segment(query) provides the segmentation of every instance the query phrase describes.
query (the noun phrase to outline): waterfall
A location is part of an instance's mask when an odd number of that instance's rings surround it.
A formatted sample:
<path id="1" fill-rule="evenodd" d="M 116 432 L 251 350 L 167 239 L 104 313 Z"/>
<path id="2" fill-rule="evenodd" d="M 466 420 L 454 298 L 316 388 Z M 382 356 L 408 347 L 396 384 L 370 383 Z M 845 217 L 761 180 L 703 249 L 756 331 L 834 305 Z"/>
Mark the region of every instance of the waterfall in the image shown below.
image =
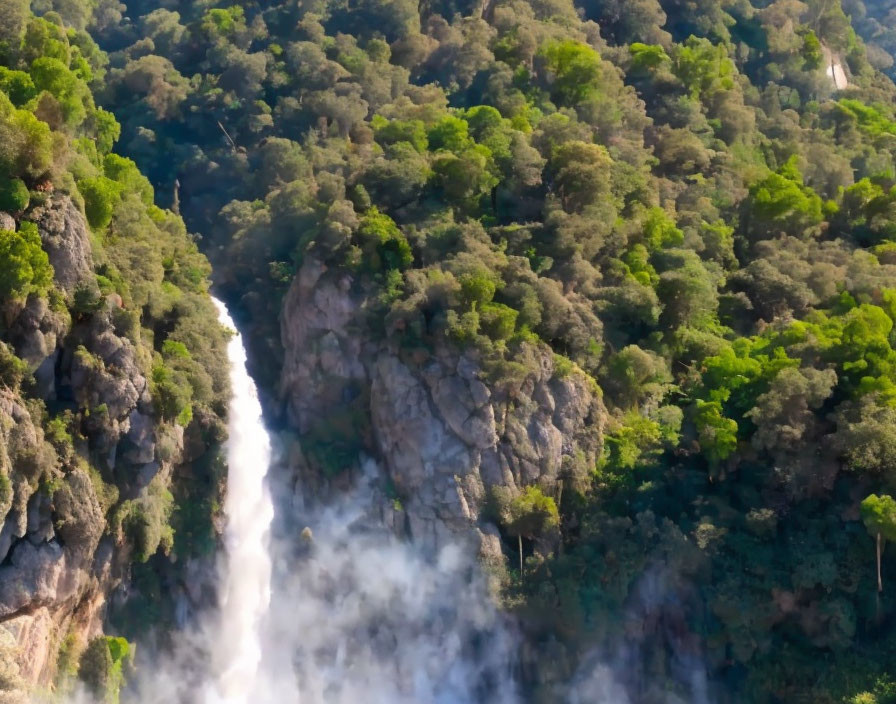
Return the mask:
<path id="1" fill-rule="evenodd" d="M 177 645 L 141 671 L 130 700 L 139 704 L 431 704 L 519 704 L 513 676 L 514 634 L 493 605 L 481 571 L 469 549 L 448 541 L 437 549 L 421 547 L 403 539 L 381 521 L 381 475 L 372 458 L 363 459 L 356 487 L 327 502 L 304 501 L 300 489 L 289 499 L 291 532 L 271 539 L 274 510 L 266 476 L 272 461 L 271 440 L 264 426 L 257 389 L 247 371 L 245 349 L 224 304 L 215 300 L 221 324 L 235 331 L 228 347 L 232 394 L 229 413 L 228 471 L 224 549 L 220 564 L 219 608 L 193 632 L 183 632 Z"/>
<path id="2" fill-rule="evenodd" d="M 213 299 L 219 313 L 219 321 L 234 332 L 227 349 L 232 389 L 229 413 L 227 454 L 228 474 L 225 512 L 227 518 L 219 620 L 213 632 L 211 677 L 202 704 L 246 704 L 256 701 L 263 655 L 261 630 L 271 599 L 271 561 L 269 547 L 269 533 L 274 511 L 266 480 L 271 454 L 270 438 L 264 424 L 257 389 L 246 368 L 247 357 L 242 339 L 223 302 Z"/>

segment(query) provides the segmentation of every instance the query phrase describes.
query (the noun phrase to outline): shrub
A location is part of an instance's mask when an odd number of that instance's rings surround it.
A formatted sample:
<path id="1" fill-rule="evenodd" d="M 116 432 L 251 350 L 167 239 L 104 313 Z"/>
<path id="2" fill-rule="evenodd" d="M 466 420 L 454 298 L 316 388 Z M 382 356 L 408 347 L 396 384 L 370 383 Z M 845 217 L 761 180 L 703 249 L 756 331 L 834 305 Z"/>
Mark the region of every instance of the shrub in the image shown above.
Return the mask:
<path id="1" fill-rule="evenodd" d="M 119 184 L 109 178 L 103 176 L 95 178 L 78 181 L 78 187 L 85 201 L 85 214 L 90 225 L 95 229 L 104 229 L 111 221 L 115 205 L 120 196 L 121 190 Z"/>
<path id="2" fill-rule="evenodd" d="M 480 323 L 485 333 L 493 340 L 507 340 L 514 334 L 518 312 L 508 306 L 497 303 L 488 303 L 483 305 L 479 311 Z"/>
<path id="3" fill-rule="evenodd" d="M 27 364 L 16 356 L 11 348 L 5 343 L 0 342 L 0 384 L 12 389 L 18 388 L 28 371 Z"/>
<path id="4" fill-rule="evenodd" d="M 125 502 L 121 507 L 120 524 L 126 537 L 133 546 L 135 560 L 142 563 L 146 562 L 161 548 L 166 554 L 173 545 L 174 534 L 169 522 L 173 504 L 173 496 L 157 479 L 152 482 L 143 496 L 138 499 Z"/>
<path id="5" fill-rule="evenodd" d="M 78 676 L 95 699 L 106 704 L 117 704 L 121 687 L 124 681 L 124 672 L 132 666 L 134 651 L 133 646 L 123 637 L 99 636 L 90 641 L 81 656 Z"/>
<path id="6" fill-rule="evenodd" d="M 23 298 L 32 293 L 45 293 L 52 283 L 53 271 L 46 253 L 42 248 L 40 236 L 34 223 L 23 223 L 18 233 L 0 230 L 0 298 Z"/>
<path id="7" fill-rule="evenodd" d="M 391 218 L 374 207 L 370 209 L 362 220 L 358 230 L 358 235 L 364 255 L 364 262 L 367 269 L 374 272 L 392 269 L 406 269 L 413 261 L 413 255 L 408 241 Z"/>
<path id="8" fill-rule="evenodd" d="M 27 186 L 19 179 L 0 179 L 0 211 L 4 211 L 13 213 L 17 213 L 25 210 L 29 204 L 30 196 Z"/>

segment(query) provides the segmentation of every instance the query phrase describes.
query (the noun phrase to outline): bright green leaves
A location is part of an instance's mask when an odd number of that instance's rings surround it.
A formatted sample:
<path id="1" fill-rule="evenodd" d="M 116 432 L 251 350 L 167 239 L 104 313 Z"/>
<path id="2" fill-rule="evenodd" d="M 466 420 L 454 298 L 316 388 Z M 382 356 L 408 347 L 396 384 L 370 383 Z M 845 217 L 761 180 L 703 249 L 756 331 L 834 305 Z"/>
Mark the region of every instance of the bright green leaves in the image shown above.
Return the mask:
<path id="1" fill-rule="evenodd" d="M 483 268 L 460 274 L 459 279 L 463 303 L 468 307 L 473 309 L 491 302 L 496 292 L 499 280 L 495 273 Z"/>
<path id="2" fill-rule="evenodd" d="M 896 502 L 891 496 L 871 494 L 862 501 L 860 508 L 862 520 L 869 533 L 876 541 L 877 579 L 879 593 L 883 590 L 881 572 L 881 564 L 882 542 L 886 540 L 892 541 L 896 540 Z"/>
<path id="3" fill-rule="evenodd" d="M 875 535 L 880 534 L 885 540 L 896 541 L 896 502 L 891 496 L 871 494 L 861 502 L 861 514 L 862 520 L 870 534 Z"/>
<path id="4" fill-rule="evenodd" d="M 527 185 L 540 183 L 543 161 L 537 151 L 528 146 L 525 136 L 491 106 L 477 106 L 466 110 L 458 110 L 427 123 L 419 119 L 389 119 L 377 114 L 370 120 L 377 143 L 384 148 L 385 157 L 371 166 L 365 179 L 365 187 L 377 197 L 377 201 L 386 206 L 411 200 L 422 176 L 437 193 L 460 212 L 475 212 L 482 209 L 485 199 L 502 180 Z M 413 188 L 403 188 L 404 183 Z"/>
<path id="5" fill-rule="evenodd" d="M 843 233 L 850 236 L 863 245 L 875 245 L 882 242 L 896 240 L 896 186 L 886 187 L 888 183 L 881 184 L 878 179 L 863 178 L 843 191 L 840 209 L 835 222 Z"/>
<path id="6" fill-rule="evenodd" d="M 872 137 L 878 137 L 882 135 L 896 135 L 896 121 L 887 115 L 883 113 L 881 109 L 867 105 L 855 99 L 845 98 L 837 101 L 838 119 L 841 121 L 854 123 L 861 131 Z"/>
<path id="7" fill-rule="evenodd" d="M 546 72 L 546 81 L 552 100 L 560 106 L 575 106 L 585 101 L 598 91 L 601 71 L 599 54 L 588 45 L 570 40 L 546 42 L 538 51 L 538 57 L 543 61 Z"/>
<path id="8" fill-rule="evenodd" d="M 53 271 L 46 253 L 42 248 L 40 236 L 36 226 L 31 223 L 23 223 L 19 232 L 0 230 L 0 299 L 5 300 L 13 298 L 22 299 L 33 293 L 45 293 L 52 283 Z"/>
<path id="9" fill-rule="evenodd" d="M 30 75 L 22 71 L 12 70 L 0 65 L 0 90 L 8 96 L 10 100 L 15 106 L 20 107 L 36 96 L 38 92 Z"/>
<path id="10" fill-rule="evenodd" d="M 698 98 L 709 93 L 721 90 L 730 90 L 734 84 L 735 67 L 728 54 L 724 44 L 713 45 L 708 39 L 691 36 L 684 44 L 679 46 L 674 58 L 673 71 L 682 82 L 693 98 Z"/>
<path id="11" fill-rule="evenodd" d="M 428 130 L 427 134 L 430 147 L 435 151 L 445 150 L 460 154 L 476 145 L 469 134 L 469 124 L 460 117 L 449 115 L 444 117 Z"/>
<path id="12" fill-rule="evenodd" d="M 204 33 L 211 38 L 224 37 L 231 35 L 240 30 L 245 28 L 245 14 L 243 8 L 239 6 L 232 6 L 225 9 L 217 8 L 208 10 L 202 18 L 200 26 Z"/>
<path id="13" fill-rule="evenodd" d="M 800 50 L 800 54 L 804 61 L 804 68 L 807 70 L 817 70 L 822 66 L 823 60 L 823 53 L 821 43 L 814 31 L 808 30 L 803 37 L 803 43 Z"/>
<path id="14" fill-rule="evenodd" d="M 446 151 L 439 152 L 433 157 L 432 168 L 435 182 L 441 189 L 448 201 L 463 208 L 473 207 L 482 195 L 491 191 L 498 183 L 498 178 L 494 173 L 490 150 L 481 145 L 476 145 L 458 154 Z"/>
<path id="15" fill-rule="evenodd" d="M 665 50 L 660 45 L 649 45 L 635 41 L 629 48 L 631 56 L 631 70 L 637 73 L 646 73 L 655 69 L 671 61 Z"/>
<path id="16" fill-rule="evenodd" d="M 174 506 L 173 496 L 157 475 L 139 498 L 123 502 L 120 506 L 115 520 L 119 522 L 122 530 L 134 550 L 134 560 L 146 563 L 160 548 L 165 554 L 169 553 L 174 543 L 174 533 L 170 523 L 171 516 Z"/>
<path id="17" fill-rule="evenodd" d="M 59 136 L 52 133 L 50 127 L 29 111 L 15 109 L 0 93 L 0 172 L 29 181 L 36 181 L 47 176 L 52 171 L 58 145 L 60 141 Z"/>
<path id="18" fill-rule="evenodd" d="M 78 182 L 78 187 L 84 199 L 86 216 L 91 227 L 97 230 L 105 229 L 110 223 L 116 208 L 121 201 L 122 197 L 128 194 L 137 194 L 145 206 L 152 206 L 154 193 L 151 184 L 139 171 L 132 160 L 108 153 L 103 162 L 104 174 L 93 178 L 83 179 Z"/>
<path id="19" fill-rule="evenodd" d="M 85 201 L 85 212 L 88 221 L 92 228 L 99 230 L 108 226 L 111 221 L 115 207 L 121 195 L 121 185 L 103 175 L 97 177 L 83 180 L 78 183 L 78 187 Z"/>
<path id="20" fill-rule="evenodd" d="M 391 218 L 374 207 L 369 210 L 362 219 L 357 231 L 357 235 L 364 259 L 363 263 L 365 268 L 374 272 L 379 272 L 385 270 L 402 270 L 408 267 L 413 261 L 413 254 L 408 241 Z"/>
<path id="21" fill-rule="evenodd" d="M 162 345 L 161 354 L 157 357 L 152 369 L 151 385 L 154 401 L 161 416 L 167 420 L 173 420 L 183 427 L 189 426 L 193 413 L 193 404 L 197 386 L 201 385 L 202 370 L 198 368 L 186 346 L 179 341 L 168 339 Z"/>
<path id="22" fill-rule="evenodd" d="M 42 57 L 56 59 L 68 66 L 71 59 L 71 49 L 68 38 L 63 27 L 42 17 L 32 17 L 27 25 L 21 50 L 21 58 L 27 63 Z"/>
<path id="23" fill-rule="evenodd" d="M 699 434 L 709 442 L 715 456 L 721 459 L 733 450 L 738 427 L 744 438 L 752 436 L 755 445 L 769 449 L 798 442 L 812 422 L 812 413 L 820 413 L 823 404 L 839 404 L 842 410 L 836 416 L 838 427 L 836 444 L 852 467 L 861 471 L 880 471 L 893 452 L 887 439 L 896 400 L 896 353 L 891 342 L 894 323 L 889 313 L 888 295 L 881 294 L 884 306 L 852 303 L 833 313 L 813 312 L 806 320 L 772 328 L 752 338 L 740 338 L 702 362 L 701 386 L 692 392 L 698 408 L 696 418 Z"/>
<path id="24" fill-rule="evenodd" d="M 547 534 L 559 527 L 559 514 L 556 503 L 552 497 L 545 495 L 538 486 L 527 486 L 524 490 L 500 508 L 500 521 L 509 534 L 530 539 Z"/>
<path id="25" fill-rule="evenodd" d="M 491 340 L 507 340 L 512 337 L 516 330 L 516 324 L 519 313 L 515 309 L 503 304 L 491 302 L 481 305 L 478 309 L 481 329 Z"/>
<path id="26" fill-rule="evenodd" d="M 376 115 L 372 118 L 371 123 L 377 142 L 382 145 L 392 145 L 403 142 L 410 144 L 417 152 L 422 153 L 426 152 L 429 145 L 425 124 L 420 120 L 388 120 L 380 115 Z"/>
<path id="27" fill-rule="evenodd" d="M 30 74 L 36 88 L 40 91 L 45 91 L 54 97 L 58 103 L 65 125 L 71 128 L 75 128 L 83 122 L 89 111 L 93 109 L 93 100 L 86 83 L 70 70 L 66 64 L 56 58 L 42 57 L 37 59 L 32 63 Z"/>
<path id="28" fill-rule="evenodd" d="M 99 107 L 93 114 L 96 136 L 96 143 L 97 149 L 100 154 L 108 154 L 111 150 L 119 138 L 121 133 L 121 127 L 112 113 Z"/>
<path id="29" fill-rule="evenodd" d="M 491 191 L 499 182 L 492 152 L 486 145 L 476 143 L 469 133 L 469 123 L 460 117 L 449 115 L 443 118 L 428 130 L 427 135 L 430 149 L 436 150 L 431 161 L 434 182 L 449 202 L 464 209 L 473 209 L 481 196 Z"/>
<path id="30" fill-rule="evenodd" d="M 124 682 L 124 674 L 133 666 L 134 652 L 135 648 L 126 639 L 119 637 L 100 636 L 91 640 L 80 657 L 78 669 L 78 676 L 94 700 L 106 704 L 116 704 L 119 700 L 119 692 Z"/>
<path id="31" fill-rule="evenodd" d="M 642 405 L 656 406 L 671 387 L 672 378 L 666 360 L 655 353 L 641 348 L 636 345 L 629 345 L 611 357 L 607 365 L 606 386 L 617 406 L 624 409 L 636 409 Z"/>
<path id="32" fill-rule="evenodd" d="M 114 154 L 108 154 L 103 161 L 103 165 L 105 176 L 116 182 L 122 188 L 123 192 L 138 194 L 143 203 L 148 206 L 152 205 L 154 194 L 153 188 L 146 177 L 141 174 L 136 164 L 130 159 Z"/>
<path id="33" fill-rule="evenodd" d="M 644 242 L 648 249 L 653 250 L 680 245 L 683 241 L 684 236 L 682 231 L 677 227 L 675 223 L 663 209 L 658 207 L 654 207 L 649 210 L 643 228 Z"/>
<path id="34" fill-rule="evenodd" d="M 158 363 L 153 367 L 151 376 L 153 396 L 160 417 L 166 420 L 174 420 L 183 426 L 188 425 L 192 417 L 192 396 L 189 385 L 183 377 L 163 363 Z"/>
<path id="35" fill-rule="evenodd" d="M 646 454 L 657 446 L 661 438 L 660 425 L 636 412 L 629 412 L 623 418 L 618 428 L 607 436 L 603 462 L 607 467 L 618 470 L 630 470 L 635 468 Z"/>
<path id="36" fill-rule="evenodd" d="M 776 171 L 750 186 L 746 223 L 748 235 L 754 240 L 767 239 L 783 233 L 804 238 L 816 235 L 824 217 L 822 200 L 811 188 L 803 184 L 802 175 L 797 167 L 795 157 L 792 157 Z"/>
<path id="37" fill-rule="evenodd" d="M 737 447 L 737 438 L 738 426 L 737 422 L 722 415 L 721 403 L 710 401 L 698 401 L 696 406 L 695 423 L 701 450 L 705 457 L 712 463 L 717 463 L 730 457 Z"/>

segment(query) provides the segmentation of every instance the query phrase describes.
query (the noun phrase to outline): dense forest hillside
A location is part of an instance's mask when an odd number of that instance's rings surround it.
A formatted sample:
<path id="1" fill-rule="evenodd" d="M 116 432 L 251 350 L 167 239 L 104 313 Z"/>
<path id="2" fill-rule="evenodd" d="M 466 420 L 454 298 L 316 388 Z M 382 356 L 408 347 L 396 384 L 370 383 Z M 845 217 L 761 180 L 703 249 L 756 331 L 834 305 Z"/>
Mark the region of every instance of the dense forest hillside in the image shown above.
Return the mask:
<path id="1" fill-rule="evenodd" d="M 101 320 L 127 339 L 144 367 L 161 433 L 192 427 L 221 399 L 219 335 L 210 331 L 205 263 L 185 234 L 180 214 L 215 268 L 215 280 L 245 326 L 256 373 L 287 454 L 281 484 L 317 488 L 322 498 L 351 485 L 368 458 L 378 466 L 383 521 L 422 547 L 467 540 L 492 575 L 496 599 L 520 622 L 519 676 L 530 701 L 561 701 L 567 684 L 593 660 L 610 662 L 633 702 L 895 702 L 896 566 L 889 543 L 896 535 L 896 198 L 896 88 L 889 77 L 895 48 L 887 4 L 844 0 L 428 0 L 295 0 L 216 5 L 212 0 L 33 0 L 34 20 L 17 0 L 0 0 L 0 126 L 5 187 L 0 208 L 16 216 L 6 248 L 28 271 L 9 284 L 7 317 L 63 316 L 75 367 L 99 371 L 98 352 L 78 339 Z M 46 211 L 63 207 L 83 211 L 92 231 L 91 287 L 69 291 L 49 274 Z M 12 321 L 6 328 L 12 393 L 41 399 L 40 359 L 15 345 Z M 64 423 L 102 424 L 106 453 L 119 420 L 73 389 Z M 140 523 L 144 557 L 169 535 L 157 507 Z M 61 416 L 48 404 L 36 414 L 47 429 Z"/>
<path id="2" fill-rule="evenodd" d="M 479 530 L 483 555 L 498 567 L 501 596 L 522 619 L 529 643 L 522 672 L 534 699 L 550 700 L 586 652 L 629 652 L 631 685 L 643 701 L 660 701 L 669 687 L 687 694 L 681 653 L 705 664 L 717 701 L 836 701 L 874 687 L 892 660 L 893 564 L 884 551 L 882 595 L 875 579 L 875 535 L 883 529 L 860 508 L 866 496 L 890 492 L 894 457 L 896 224 L 894 88 L 879 52 L 869 53 L 837 2 L 594 2 L 502 0 L 464 3 L 367 0 L 227 5 L 185 2 L 53 6 L 69 24 L 87 28 L 111 56 L 98 96 L 122 123 L 121 147 L 151 177 L 164 203 L 180 210 L 216 266 L 216 278 L 249 323 L 258 372 L 295 443 L 293 467 L 304 482 L 344 481 L 364 455 L 380 458 L 386 496 L 412 539 L 439 543 L 441 528 Z M 826 70 L 841 63 L 849 86 L 835 86 Z M 662 584 L 662 599 L 645 598 L 651 582 Z"/>
<path id="3" fill-rule="evenodd" d="M 161 624 L 180 586 L 177 575 L 213 555 L 215 543 L 213 523 L 221 478 L 216 449 L 224 435 L 221 418 L 228 393 L 224 342 L 208 292 L 210 268 L 177 216 L 154 205 L 153 188 L 134 163 L 112 151 L 121 128 L 111 113 L 97 106 L 90 88 L 103 80 L 107 59 L 86 33 L 67 26 L 55 12 L 35 17 L 24 2 L 0 1 L 0 527 L 0 701 L 23 702 L 32 685 L 65 696 L 79 681 L 100 700 L 116 694 L 133 652 L 127 640 L 102 636 L 111 603 Z M 152 558 L 151 579 L 141 584 L 130 581 L 132 562 L 138 572 Z"/>

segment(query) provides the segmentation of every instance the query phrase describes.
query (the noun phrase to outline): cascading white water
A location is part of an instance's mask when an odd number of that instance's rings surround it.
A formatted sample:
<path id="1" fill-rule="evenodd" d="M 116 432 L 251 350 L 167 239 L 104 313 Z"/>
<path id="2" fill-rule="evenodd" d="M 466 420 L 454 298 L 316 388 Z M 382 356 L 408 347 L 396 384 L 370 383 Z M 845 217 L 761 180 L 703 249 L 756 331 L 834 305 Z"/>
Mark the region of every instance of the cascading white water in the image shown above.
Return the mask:
<path id="1" fill-rule="evenodd" d="M 227 446 L 228 476 L 225 509 L 227 519 L 219 621 L 211 633 L 212 671 L 201 704 L 245 704 L 255 702 L 263 655 L 261 627 L 270 605 L 271 591 L 271 563 L 269 547 L 269 533 L 274 514 L 273 505 L 265 480 L 271 459 L 271 442 L 263 421 L 261 406 L 256 387 L 246 368 L 246 353 L 242 339 L 223 302 L 213 299 L 219 313 L 219 321 L 234 332 L 227 349 L 232 389 L 229 411 L 229 438 Z"/>

